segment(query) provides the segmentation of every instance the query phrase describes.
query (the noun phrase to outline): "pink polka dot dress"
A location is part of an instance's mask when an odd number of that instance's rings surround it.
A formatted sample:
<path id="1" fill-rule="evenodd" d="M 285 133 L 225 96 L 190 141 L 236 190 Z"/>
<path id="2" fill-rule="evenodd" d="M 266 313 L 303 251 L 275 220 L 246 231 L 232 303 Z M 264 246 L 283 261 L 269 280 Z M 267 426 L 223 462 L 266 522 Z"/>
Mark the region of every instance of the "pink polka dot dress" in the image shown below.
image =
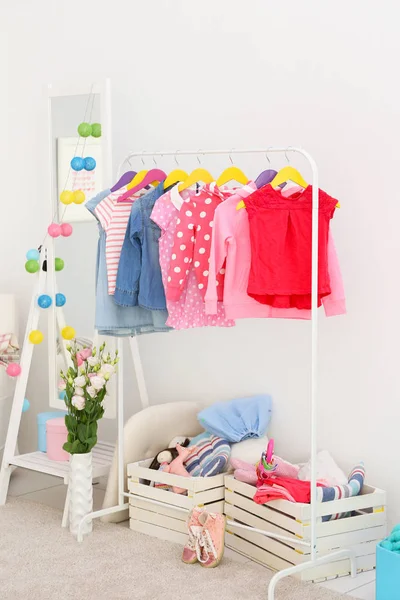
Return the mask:
<path id="1" fill-rule="evenodd" d="M 226 318 L 225 311 L 222 303 L 218 302 L 216 315 L 206 315 L 205 310 L 204 296 L 207 288 L 208 264 L 210 253 L 212 229 L 212 216 L 216 207 L 222 201 L 221 194 L 216 187 L 206 186 L 199 191 L 186 190 L 180 195 L 177 185 L 168 192 L 158 199 L 152 211 L 151 218 L 162 230 L 162 234 L 159 240 L 159 255 L 164 287 L 167 292 L 172 281 L 171 272 L 174 273 L 173 280 L 179 288 L 179 293 L 172 298 L 167 296 L 167 309 L 169 314 L 167 325 L 177 330 L 208 326 L 233 327 L 235 322 Z M 198 246 L 198 252 L 195 253 L 195 237 L 202 229 L 203 220 L 204 224 L 203 244 Z M 195 212 L 197 219 L 201 220 L 200 229 L 194 231 L 189 220 Z M 184 235 L 178 236 L 182 231 L 185 222 L 187 230 Z M 207 218 L 199 215 L 205 211 Z M 180 271 L 174 271 L 179 264 Z M 205 200 L 211 200 L 206 205 Z M 204 252 L 199 251 L 204 247 Z M 190 211 L 192 215 L 186 215 Z"/>

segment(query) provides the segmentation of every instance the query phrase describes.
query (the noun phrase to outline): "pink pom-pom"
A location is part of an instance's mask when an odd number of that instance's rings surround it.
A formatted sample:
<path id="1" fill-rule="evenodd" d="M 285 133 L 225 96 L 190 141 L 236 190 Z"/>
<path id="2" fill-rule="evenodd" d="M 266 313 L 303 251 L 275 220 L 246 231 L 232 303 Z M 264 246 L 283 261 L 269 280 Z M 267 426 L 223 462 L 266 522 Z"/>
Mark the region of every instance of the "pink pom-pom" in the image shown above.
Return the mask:
<path id="1" fill-rule="evenodd" d="M 14 377 L 16 377 L 20 375 L 21 371 L 21 368 L 19 364 L 15 363 L 11 363 L 7 365 L 6 372 L 9 376 Z"/>
<path id="2" fill-rule="evenodd" d="M 49 235 L 54 238 L 59 237 L 61 234 L 61 227 L 59 224 L 53 223 L 49 225 L 48 230 L 47 230 Z"/>
<path id="3" fill-rule="evenodd" d="M 65 237 L 70 237 L 73 231 L 73 230 L 72 226 L 68 223 L 62 223 L 61 226 L 61 235 Z"/>

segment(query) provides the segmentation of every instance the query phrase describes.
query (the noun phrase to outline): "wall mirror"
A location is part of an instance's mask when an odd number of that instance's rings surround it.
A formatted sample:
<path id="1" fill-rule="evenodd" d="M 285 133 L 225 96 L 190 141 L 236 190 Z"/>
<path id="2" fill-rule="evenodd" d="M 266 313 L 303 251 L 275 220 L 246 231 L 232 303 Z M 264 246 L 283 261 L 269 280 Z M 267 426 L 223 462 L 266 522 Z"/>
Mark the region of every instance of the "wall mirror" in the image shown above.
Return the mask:
<path id="1" fill-rule="evenodd" d="M 54 86 L 48 86 L 48 101 L 51 178 L 51 201 L 53 221 L 60 223 L 70 223 L 73 229 L 71 237 L 60 236 L 54 239 L 54 257 L 63 260 L 63 269 L 56 271 L 56 291 L 66 295 L 65 306 L 56 309 L 55 333 L 58 340 L 58 351 L 56 361 L 50 356 L 51 372 L 56 374 L 50 378 L 50 390 L 58 380 L 59 370 L 66 365 L 61 346 L 65 343 L 59 334 L 59 329 L 65 324 L 73 326 L 79 343 L 101 343 L 94 330 L 95 316 L 95 297 L 96 267 L 99 235 L 97 221 L 85 207 L 85 203 L 111 184 L 111 157 L 110 140 L 107 134 L 110 128 L 109 82 L 105 81 L 60 89 Z M 115 397 L 107 400 L 107 417 L 115 416 Z M 50 406 L 64 408 L 63 403 L 56 394 L 50 393 Z M 106 338 L 107 346 L 111 351 L 115 348 L 113 338 Z M 109 387 L 111 396 L 115 396 L 115 385 Z M 68 204 L 62 203 L 63 193 L 67 195 Z M 86 122 L 90 127 L 79 126 Z"/>

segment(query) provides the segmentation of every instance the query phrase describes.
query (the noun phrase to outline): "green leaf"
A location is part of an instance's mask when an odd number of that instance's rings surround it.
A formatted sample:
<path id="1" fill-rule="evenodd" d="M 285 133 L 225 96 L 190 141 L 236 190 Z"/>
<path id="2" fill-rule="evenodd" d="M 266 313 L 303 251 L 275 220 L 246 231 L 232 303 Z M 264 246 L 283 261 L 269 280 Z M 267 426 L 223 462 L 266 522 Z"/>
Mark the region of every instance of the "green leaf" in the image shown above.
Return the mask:
<path id="1" fill-rule="evenodd" d="M 81 444 L 78 438 L 72 443 L 71 448 L 71 453 L 78 453 L 79 451 L 78 449 Z"/>
<path id="2" fill-rule="evenodd" d="M 63 448 L 66 452 L 71 453 L 72 453 L 72 448 L 73 444 L 68 441 L 69 442 L 64 443 Z"/>
<path id="3" fill-rule="evenodd" d="M 69 414 L 65 416 L 65 423 L 67 428 L 69 432 L 76 433 L 77 429 L 77 421 L 75 417 L 73 415 Z"/>
<path id="4" fill-rule="evenodd" d="M 74 434 L 72 433 L 68 433 L 68 442 L 72 444 L 74 442 L 75 438 Z"/>
<path id="5" fill-rule="evenodd" d="M 87 439 L 88 451 L 88 452 L 92 450 L 92 448 L 96 445 L 97 441 L 97 436 L 95 436 Z"/>
<path id="6" fill-rule="evenodd" d="M 82 423 L 80 423 L 79 425 L 78 423 L 77 432 L 79 441 L 83 443 L 86 443 L 87 439 L 87 426 Z"/>

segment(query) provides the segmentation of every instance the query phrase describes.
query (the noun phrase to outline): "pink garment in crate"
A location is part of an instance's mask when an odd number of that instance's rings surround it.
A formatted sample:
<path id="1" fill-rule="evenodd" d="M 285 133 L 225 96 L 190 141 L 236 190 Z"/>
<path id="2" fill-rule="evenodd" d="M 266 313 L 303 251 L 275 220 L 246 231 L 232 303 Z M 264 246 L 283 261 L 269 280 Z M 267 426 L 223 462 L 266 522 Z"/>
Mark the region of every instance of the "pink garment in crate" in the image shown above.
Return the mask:
<path id="1" fill-rule="evenodd" d="M 46 423 L 47 453 L 48 459 L 56 461 L 69 461 L 69 454 L 63 448 L 63 444 L 67 442 L 68 432 L 65 423 L 64 417 L 57 417 L 59 418 L 49 419 Z"/>

